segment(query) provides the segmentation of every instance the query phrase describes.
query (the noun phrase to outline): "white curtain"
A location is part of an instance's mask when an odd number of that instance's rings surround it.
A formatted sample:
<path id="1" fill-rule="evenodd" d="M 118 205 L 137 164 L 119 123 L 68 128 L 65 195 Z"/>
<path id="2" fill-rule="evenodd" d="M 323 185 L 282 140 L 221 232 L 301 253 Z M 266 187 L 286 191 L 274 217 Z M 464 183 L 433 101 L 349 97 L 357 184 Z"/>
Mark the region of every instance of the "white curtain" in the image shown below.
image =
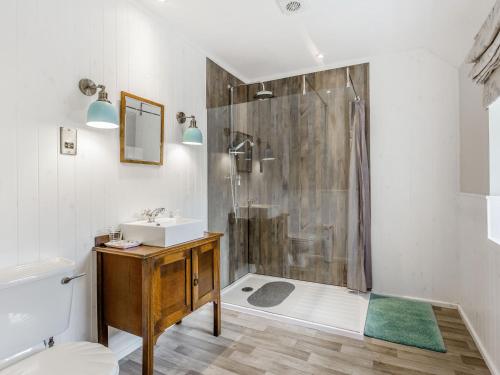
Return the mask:
<path id="1" fill-rule="evenodd" d="M 498 0 L 475 38 L 475 42 L 467 57 L 466 62 L 474 64 L 470 76 L 476 83 L 484 85 L 483 105 L 487 107 L 500 96 L 500 59 L 500 0 Z"/>

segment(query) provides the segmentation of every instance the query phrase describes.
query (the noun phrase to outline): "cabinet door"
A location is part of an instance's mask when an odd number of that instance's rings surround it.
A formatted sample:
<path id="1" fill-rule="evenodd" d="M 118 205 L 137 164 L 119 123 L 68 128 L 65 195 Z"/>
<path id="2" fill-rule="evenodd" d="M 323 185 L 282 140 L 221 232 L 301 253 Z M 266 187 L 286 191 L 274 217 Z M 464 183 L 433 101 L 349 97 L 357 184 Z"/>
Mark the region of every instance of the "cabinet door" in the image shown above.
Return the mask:
<path id="1" fill-rule="evenodd" d="M 162 256 L 155 260 L 152 281 L 152 287 L 154 329 L 156 335 L 162 332 L 171 325 L 176 323 L 191 312 L 191 250 L 185 250 Z"/>
<path id="2" fill-rule="evenodd" d="M 219 250 L 218 241 L 214 241 L 214 242 L 198 247 L 192 250 L 193 294 L 193 309 L 196 309 L 206 303 L 218 299 L 220 292 L 219 267 Z"/>

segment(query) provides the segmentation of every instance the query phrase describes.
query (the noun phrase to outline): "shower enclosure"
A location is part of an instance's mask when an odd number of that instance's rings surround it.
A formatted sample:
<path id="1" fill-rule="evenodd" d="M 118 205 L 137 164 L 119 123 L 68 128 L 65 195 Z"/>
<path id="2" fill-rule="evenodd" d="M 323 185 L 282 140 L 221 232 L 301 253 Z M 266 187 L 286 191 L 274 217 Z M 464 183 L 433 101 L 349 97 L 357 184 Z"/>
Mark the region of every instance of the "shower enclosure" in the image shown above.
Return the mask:
<path id="1" fill-rule="evenodd" d="M 345 68 L 286 78 L 269 82 L 246 85 L 208 59 L 207 65 L 209 230 L 223 232 L 224 236 L 221 243 L 221 284 L 226 287 L 248 273 L 339 286 L 346 286 L 348 178 L 350 143 L 349 112 L 350 104 L 357 94 L 365 100 L 368 114 L 368 64 L 349 67 L 356 93 L 349 86 Z"/>

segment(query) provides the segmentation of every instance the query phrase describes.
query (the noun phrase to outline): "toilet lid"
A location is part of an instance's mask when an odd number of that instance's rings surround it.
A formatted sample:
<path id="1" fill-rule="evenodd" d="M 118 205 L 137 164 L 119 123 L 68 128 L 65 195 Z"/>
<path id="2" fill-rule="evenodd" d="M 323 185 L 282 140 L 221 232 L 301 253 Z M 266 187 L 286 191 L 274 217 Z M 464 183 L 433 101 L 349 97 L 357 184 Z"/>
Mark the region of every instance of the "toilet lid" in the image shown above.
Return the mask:
<path id="1" fill-rule="evenodd" d="M 107 348 L 99 344 L 87 342 L 76 342 L 60 344 L 29 357 L 1 371 L 0 375 L 69 375 L 118 375 L 119 371 L 119 367 L 116 359 L 113 353 Z"/>

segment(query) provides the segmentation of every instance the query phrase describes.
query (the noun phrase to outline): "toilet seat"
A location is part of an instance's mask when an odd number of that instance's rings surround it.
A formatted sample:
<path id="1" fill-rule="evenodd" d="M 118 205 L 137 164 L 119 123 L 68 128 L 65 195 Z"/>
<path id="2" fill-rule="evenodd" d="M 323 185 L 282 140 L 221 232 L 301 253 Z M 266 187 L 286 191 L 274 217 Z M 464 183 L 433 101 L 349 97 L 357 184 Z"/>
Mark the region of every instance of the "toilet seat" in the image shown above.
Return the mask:
<path id="1" fill-rule="evenodd" d="M 118 375 L 119 371 L 118 363 L 113 353 L 107 348 L 99 344 L 87 342 L 75 342 L 56 345 L 52 348 L 44 350 L 21 361 L 1 371 L 0 375 L 73 375 Z"/>

